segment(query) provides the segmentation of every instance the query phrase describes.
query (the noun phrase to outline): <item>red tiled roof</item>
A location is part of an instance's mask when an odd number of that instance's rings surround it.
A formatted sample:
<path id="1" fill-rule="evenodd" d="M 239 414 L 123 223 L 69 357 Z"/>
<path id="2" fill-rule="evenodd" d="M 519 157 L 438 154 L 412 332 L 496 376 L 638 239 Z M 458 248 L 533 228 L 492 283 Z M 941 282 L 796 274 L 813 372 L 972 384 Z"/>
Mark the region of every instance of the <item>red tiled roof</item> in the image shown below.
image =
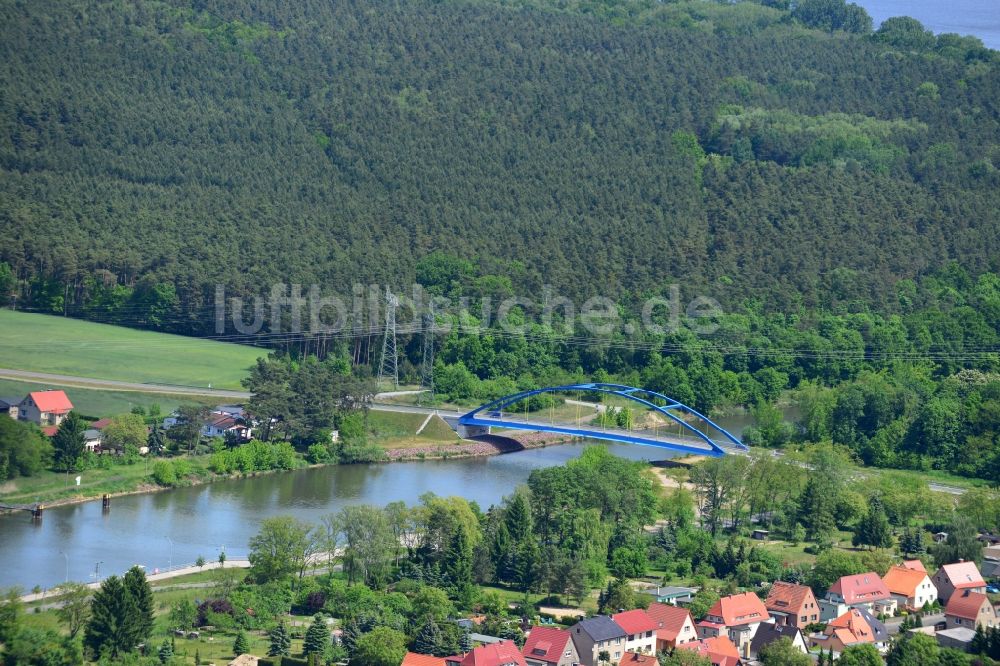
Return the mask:
<path id="1" fill-rule="evenodd" d="M 883 578 L 883 582 L 888 590 L 892 593 L 908 597 L 913 597 L 916 593 L 918 587 L 927 577 L 926 571 L 913 569 L 903 566 L 892 566 Z"/>
<path id="2" fill-rule="evenodd" d="M 690 621 L 691 617 L 690 613 L 687 609 L 667 604 L 651 603 L 645 612 L 658 624 L 656 635 L 659 640 L 670 641 L 675 640 L 682 629 L 686 621 Z"/>
<path id="3" fill-rule="evenodd" d="M 402 661 L 400 666 L 445 666 L 446 661 L 445 658 L 411 652 L 407 652 Z"/>
<path id="4" fill-rule="evenodd" d="M 111 423 L 112 419 L 110 417 L 106 417 L 98 420 L 90 424 L 90 428 L 98 430 L 101 430 Z"/>
<path id="5" fill-rule="evenodd" d="M 974 621 L 979 617 L 980 611 L 984 604 L 990 604 L 989 599 L 985 594 L 969 590 L 965 590 L 960 593 L 956 593 L 951 596 L 947 604 L 944 614 Z"/>
<path id="6" fill-rule="evenodd" d="M 874 571 L 860 574 L 842 577 L 830 587 L 830 592 L 838 594 L 842 597 L 847 605 L 859 604 L 888 599 L 890 595 L 889 591 L 882 579 Z"/>
<path id="7" fill-rule="evenodd" d="M 906 568 L 918 571 L 927 572 L 927 571 L 922 561 L 918 559 L 913 560 L 907 560 L 902 563 L 902 566 Z"/>
<path id="8" fill-rule="evenodd" d="M 810 601 L 816 603 L 810 587 L 781 581 L 777 581 L 772 585 L 764 606 L 770 611 L 794 614 L 798 614 L 805 604 Z"/>
<path id="9" fill-rule="evenodd" d="M 53 437 L 58 431 L 59 426 L 51 425 L 53 426 L 46 426 L 41 428 L 43 434 L 49 437 Z"/>
<path id="10" fill-rule="evenodd" d="M 619 663 L 622 666 L 658 666 L 657 656 L 626 651 Z"/>
<path id="11" fill-rule="evenodd" d="M 636 609 L 620 613 L 614 614 L 611 616 L 615 623 L 619 625 L 627 634 L 631 635 L 640 634 L 648 631 L 652 631 L 658 628 L 658 623 L 645 612 L 647 611 L 640 609 Z"/>
<path id="12" fill-rule="evenodd" d="M 680 649 L 692 650 L 709 658 L 714 666 L 736 666 L 739 661 L 739 652 L 735 645 L 726 637 L 713 637 L 676 646 Z"/>
<path id="13" fill-rule="evenodd" d="M 731 595 L 722 598 L 708 611 L 708 615 L 721 617 L 725 626 L 735 626 L 760 622 L 768 618 L 769 614 L 762 601 L 752 591 L 739 594 Z"/>
<path id="14" fill-rule="evenodd" d="M 55 413 L 64 413 L 72 410 L 73 406 L 64 391 L 60 390 L 49 390 L 29 393 L 30 397 L 40 412 Z"/>
<path id="15" fill-rule="evenodd" d="M 944 565 L 940 568 L 939 573 L 943 572 L 944 576 L 948 579 L 956 589 L 963 589 L 981 587 L 985 586 L 985 582 L 975 563 L 971 561 L 967 561 Z"/>
<path id="16" fill-rule="evenodd" d="M 506 665 L 527 666 L 524 657 L 518 649 L 516 644 L 509 640 L 504 640 L 499 642 L 474 648 L 462 659 L 461 666 L 502 666 Z"/>
<path id="17" fill-rule="evenodd" d="M 571 637 L 570 632 L 558 628 L 537 626 L 531 629 L 521 653 L 526 657 L 538 661 L 557 663 L 565 652 L 566 646 Z"/>

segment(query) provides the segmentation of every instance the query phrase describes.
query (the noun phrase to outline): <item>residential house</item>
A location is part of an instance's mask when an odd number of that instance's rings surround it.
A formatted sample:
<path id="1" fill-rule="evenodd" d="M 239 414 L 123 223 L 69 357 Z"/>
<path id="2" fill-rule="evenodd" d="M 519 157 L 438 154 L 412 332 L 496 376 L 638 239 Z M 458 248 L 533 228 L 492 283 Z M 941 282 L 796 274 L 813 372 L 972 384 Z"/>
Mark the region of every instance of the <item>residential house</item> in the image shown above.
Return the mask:
<path id="1" fill-rule="evenodd" d="M 658 652 L 670 650 L 682 644 L 698 640 L 698 635 L 690 612 L 684 608 L 668 604 L 654 602 L 646 609 L 646 613 L 657 623 L 656 638 L 656 651 Z"/>
<path id="2" fill-rule="evenodd" d="M 775 624 L 796 627 L 803 630 L 807 625 L 820 621 L 819 606 L 810 587 L 777 580 L 772 586 L 765 601 L 765 606 Z"/>
<path id="3" fill-rule="evenodd" d="M 400 666 L 446 666 L 446 662 L 445 658 L 411 652 L 408 651 L 401 662 Z"/>
<path id="4" fill-rule="evenodd" d="M 937 599 L 937 590 L 926 570 L 913 568 L 903 565 L 895 565 L 890 567 L 882 580 L 899 607 L 904 607 L 911 610 L 919 610 L 927 604 L 933 604 Z"/>
<path id="5" fill-rule="evenodd" d="M 626 632 L 625 650 L 645 654 L 654 654 L 656 649 L 656 638 L 655 634 L 659 624 L 642 609 L 636 609 L 612 615 L 612 620 Z"/>
<path id="6" fill-rule="evenodd" d="M 553 627 L 536 626 L 530 630 L 522 651 L 528 666 L 572 666 L 579 663 L 579 657 L 569 631 Z"/>
<path id="7" fill-rule="evenodd" d="M 945 620 L 948 628 L 967 627 L 974 630 L 981 626 L 984 630 L 999 626 L 997 611 L 993 606 L 986 594 L 966 589 L 953 593 L 945 609 Z"/>
<path id="8" fill-rule="evenodd" d="M 827 649 L 831 648 L 836 652 L 841 652 L 847 647 L 858 644 L 867 643 L 874 644 L 881 652 L 887 648 L 889 636 L 885 626 L 880 622 L 864 607 L 850 609 L 842 615 L 828 623 L 824 632 L 810 635 L 809 640 L 810 649 L 815 648 Z"/>
<path id="9" fill-rule="evenodd" d="M 95 453 L 100 452 L 102 440 L 102 432 L 96 429 L 91 428 L 84 431 L 84 442 L 85 450 Z"/>
<path id="10" fill-rule="evenodd" d="M 619 666 L 659 666 L 657 656 L 650 654 L 645 654 L 626 651 L 619 664 Z"/>
<path id="11" fill-rule="evenodd" d="M 201 435 L 208 438 L 233 436 L 240 441 L 249 441 L 252 437 L 252 427 L 246 424 L 242 416 L 242 409 L 224 405 L 216 408 L 208 415 L 201 428 Z M 162 425 L 166 431 L 178 423 L 178 414 L 174 413 L 164 419 Z"/>
<path id="12" fill-rule="evenodd" d="M 932 578 L 934 584 L 937 588 L 939 598 L 943 604 L 947 604 L 953 594 L 957 591 L 971 590 L 976 592 L 985 593 L 986 584 L 975 563 L 970 561 L 961 561 L 961 562 L 944 565 L 936 572 Z"/>
<path id="13" fill-rule="evenodd" d="M 656 603 L 676 605 L 680 603 L 686 603 L 691 601 L 698 589 L 694 588 L 671 586 L 657 586 L 641 590 L 640 593 L 648 595 L 654 598 Z"/>
<path id="14" fill-rule="evenodd" d="M 47 390 L 29 393 L 18 405 L 18 419 L 32 422 L 42 426 L 58 426 L 74 407 L 63 390 Z"/>
<path id="15" fill-rule="evenodd" d="M 570 628 L 571 636 L 579 657 L 580 663 L 589 666 L 597 666 L 600 660 L 600 654 L 606 652 L 611 663 L 618 663 L 624 654 L 625 648 L 626 631 L 615 622 L 610 616 L 596 616 L 582 620 Z"/>
<path id="16" fill-rule="evenodd" d="M 736 646 L 727 638 L 723 636 L 707 638 L 679 645 L 678 649 L 691 650 L 709 659 L 714 666 L 738 666 L 740 662 L 740 655 Z"/>
<path id="17" fill-rule="evenodd" d="M 878 613 L 895 614 L 896 604 L 881 577 L 873 571 L 860 574 L 842 577 L 830 587 L 824 599 L 819 602 L 821 621 L 826 622 L 842 616 L 851 608 L 862 608 Z"/>
<path id="18" fill-rule="evenodd" d="M 912 570 L 921 571 L 925 573 L 929 573 L 921 560 L 917 559 L 911 560 L 904 560 L 901 566 Z"/>
<path id="19" fill-rule="evenodd" d="M 804 654 L 808 654 L 808 647 L 802 631 L 797 627 L 789 625 L 783 625 L 768 623 L 761 623 L 750 644 L 749 651 L 749 659 L 758 659 L 761 650 L 767 645 L 782 638 L 788 638 L 796 649 Z"/>
<path id="20" fill-rule="evenodd" d="M 704 619 L 697 624 L 699 635 L 702 639 L 721 636 L 727 637 L 737 648 L 742 656 L 747 656 L 750 643 L 760 623 L 769 620 L 769 614 L 763 602 L 752 591 L 721 598 L 707 613 Z"/>
<path id="21" fill-rule="evenodd" d="M 6 413 L 10 418 L 17 419 L 18 417 L 19 405 L 22 399 L 13 397 L 0 397 L 0 414 Z"/>
<path id="22" fill-rule="evenodd" d="M 503 640 L 496 643 L 476 647 L 465 655 L 458 655 L 445 658 L 445 666 L 527 666 L 525 659 L 515 643 L 509 640 Z"/>

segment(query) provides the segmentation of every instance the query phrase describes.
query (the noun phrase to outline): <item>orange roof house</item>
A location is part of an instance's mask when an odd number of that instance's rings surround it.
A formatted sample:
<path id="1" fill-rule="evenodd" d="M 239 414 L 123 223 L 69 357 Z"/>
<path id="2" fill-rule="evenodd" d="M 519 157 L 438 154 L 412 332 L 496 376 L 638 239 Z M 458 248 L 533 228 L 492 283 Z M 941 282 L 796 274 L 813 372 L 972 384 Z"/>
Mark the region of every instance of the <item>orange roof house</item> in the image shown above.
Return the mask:
<path id="1" fill-rule="evenodd" d="M 928 572 L 924 565 L 922 561 L 918 559 L 913 560 L 907 560 L 903 561 L 902 566 L 909 569 L 919 571 Z"/>
<path id="2" fill-rule="evenodd" d="M 772 586 L 765 602 L 765 607 L 776 624 L 791 626 L 803 629 L 809 624 L 819 622 L 819 608 L 814 595 L 810 587 L 777 580 Z"/>
<path id="3" fill-rule="evenodd" d="M 738 666 L 740 659 L 739 651 L 733 643 L 726 637 L 713 637 L 677 646 L 679 649 L 691 650 L 709 658 L 713 666 Z"/>
<path id="4" fill-rule="evenodd" d="M 920 609 L 926 604 L 930 604 L 937 600 L 937 590 L 926 571 L 897 565 L 890 568 L 882 579 L 891 596 L 896 600 L 898 604 L 914 610 Z"/>
<path id="5" fill-rule="evenodd" d="M 615 623 L 619 625 L 627 634 L 634 635 L 656 630 L 658 627 L 657 623 L 642 609 L 637 609 L 615 614 L 611 616 Z"/>
<path id="6" fill-rule="evenodd" d="M 657 652 L 668 650 L 685 643 L 696 641 L 698 637 L 692 617 L 689 611 L 682 607 L 654 602 L 646 609 L 646 613 L 657 623 L 656 638 L 656 648 Z"/>
<path id="7" fill-rule="evenodd" d="M 446 662 L 445 658 L 411 652 L 407 652 L 402 661 L 400 666 L 445 666 Z"/>
<path id="8" fill-rule="evenodd" d="M 1000 626 L 1000 622 L 996 611 L 986 594 L 970 590 L 963 590 L 954 592 L 945 609 L 945 617 L 949 629 L 963 627 L 974 630 L 979 627 L 984 629 Z"/>
<path id="9" fill-rule="evenodd" d="M 752 592 L 730 595 L 720 598 L 707 613 L 704 619 L 698 623 L 699 628 L 703 627 L 733 627 L 758 623 L 768 619 L 769 615 L 764 603 Z M 717 634 L 707 633 L 702 633 L 702 637 L 709 637 Z"/>
<path id="10" fill-rule="evenodd" d="M 638 653 L 629 651 L 624 653 L 622 658 L 619 663 L 619 666 L 658 666 L 658 660 L 655 655 Z"/>
<path id="11" fill-rule="evenodd" d="M 836 652 L 842 652 L 846 647 L 862 643 L 870 643 L 882 647 L 888 640 L 888 634 L 884 626 L 877 620 L 864 608 L 851 608 L 847 612 L 828 623 L 824 633 L 820 634 L 814 634 L 809 637 L 811 647 L 831 648 Z"/>

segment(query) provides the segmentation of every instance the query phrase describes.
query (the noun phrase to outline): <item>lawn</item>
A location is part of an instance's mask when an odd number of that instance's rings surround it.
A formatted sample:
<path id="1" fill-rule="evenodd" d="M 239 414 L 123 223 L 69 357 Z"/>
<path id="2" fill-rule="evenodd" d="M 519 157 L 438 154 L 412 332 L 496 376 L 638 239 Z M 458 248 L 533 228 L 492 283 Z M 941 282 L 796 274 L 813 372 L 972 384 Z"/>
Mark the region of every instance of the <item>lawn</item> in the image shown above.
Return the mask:
<path id="1" fill-rule="evenodd" d="M 64 473 L 45 470 L 34 477 L 18 477 L 0 485 L 0 500 L 16 504 L 29 504 L 39 501 L 45 503 L 82 496 L 95 497 L 105 493 L 115 494 L 134 490 L 150 473 L 154 461 L 144 458 L 141 462 L 129 465 L 113 465 L 107 469 L 92 469 L 68 475 Z M 193 471 L 205 469 L 209 456 L 188 457 Z M 80 487 L 75 486 L 72 480 L 78 475 L 82 477 Z"/>
<path id="2" fill-rule="evenodd" d="M 0 308 L 0 367 L 14 369 L 114 380 L 232 389 L 241 389 L 240 382 L 258 357 L 266 355 L 266 351 L 253 347 L 126 328 L 55 316 L 17 312 Z"/>
<path id="3" fill-rule="evenodd" d="M 427 417 L 422 414 L 369 411 L 368 416 L 369 432 L 376 443 L 386 448 L 408 448 L 442 444 L 455 444 L 461 441 L 453 429 L 439 417 L 433 416 L 427 425 L 418 436 L 417 432 Z"/>
<path id="4" fill-rule="evenodd" d="M 130 412 L 133 407 L 138 405 L 147 408 L 154 404 L 160 406 L 160 413 L 165 416 L 174 410 L 178 405 L 186 403 L 200 403 L 212 405 L 219 404 L 220 400 L 198 396 L 187 397 L 177 394 L 164 394 L 65 387 L 51 387 L 37 383 L 0 379 L 0 396 L 11 397 L 24 397 L 28 392 L 42 390 L 46 388 L 63 388 L 78 413 L 98 417 L 111 416 Z"/>

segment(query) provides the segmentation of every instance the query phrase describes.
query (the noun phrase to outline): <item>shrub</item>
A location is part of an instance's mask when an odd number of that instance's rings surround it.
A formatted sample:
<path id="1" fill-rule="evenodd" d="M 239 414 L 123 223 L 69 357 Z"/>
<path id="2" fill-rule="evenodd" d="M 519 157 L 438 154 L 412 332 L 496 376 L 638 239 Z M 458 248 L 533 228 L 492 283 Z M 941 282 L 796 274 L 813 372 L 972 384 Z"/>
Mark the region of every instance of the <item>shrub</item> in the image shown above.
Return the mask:
<path id="1" fill-rule="evenodd" d="M 159 485 L 169 487 L 176 485 L 177 481 L 177 476 L 173 464 L 169 461 L 160 460 L 156 462 L 153 467 L 152 475 L 155 482 Z"/>

